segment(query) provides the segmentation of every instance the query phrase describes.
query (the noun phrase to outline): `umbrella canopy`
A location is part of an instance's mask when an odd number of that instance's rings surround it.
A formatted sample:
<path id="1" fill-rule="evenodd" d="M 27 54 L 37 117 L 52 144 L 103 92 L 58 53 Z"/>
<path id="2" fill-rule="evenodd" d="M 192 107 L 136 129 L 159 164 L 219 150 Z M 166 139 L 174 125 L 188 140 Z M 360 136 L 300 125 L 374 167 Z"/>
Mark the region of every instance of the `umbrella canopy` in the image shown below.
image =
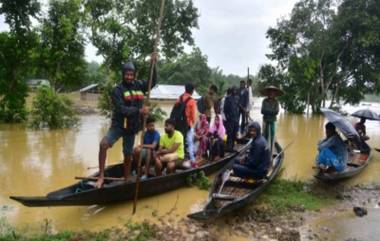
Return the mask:
<path id="1" fill-rule="evenodd" d="M 373 111 L 369 109 L 361 109 L 363 110 L 359 110 L 351 114 L 351 116 L 358 117 L 358 118 L 362 118 L 370 120 L 375 120 L 380 121 L 379 115 Z"/>
<path id="2" fill-rule="evenodd" d="M 347 138 L 352 138 L 359 137 L 359 135 L 355 129 L 350 122 L 341 115 L 338 113 L 329 109 L 322 108 L 321 110 L 325 116 L 328 120 L 328 121 L 333 123 L 346 137 Z"/>
<path id="3" fill-rule="evenodd" d="M 268 86 L 263 89 L 262 89 L 260 93 L 265 96 L 268 96 L 270 91 L 273 91 L 275 96 L 279 96 L 283 95 L 283 91 L 275 86 L 271 85 L 272 86 Z"/>

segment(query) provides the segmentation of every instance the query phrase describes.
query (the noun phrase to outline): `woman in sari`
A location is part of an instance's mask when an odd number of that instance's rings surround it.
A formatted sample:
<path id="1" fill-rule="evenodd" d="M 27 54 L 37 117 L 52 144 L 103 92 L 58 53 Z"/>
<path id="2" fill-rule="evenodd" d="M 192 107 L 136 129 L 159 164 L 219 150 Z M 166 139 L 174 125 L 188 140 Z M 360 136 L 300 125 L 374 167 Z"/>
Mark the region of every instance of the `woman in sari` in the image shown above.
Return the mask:
<path id="1" fill-rule="evenodd" d="M 201 114 L 200 117 L 200 119 L 196 126 L 195 133 L 195 139 L 199 142 L 198 151 L 197 149 L 196 159 L 200 159 L 207 151 L 208 140 L 209 124 L 207 120 L 207 118 L 205 114 Z"/>
<path id="2" fill-rule="evenodd" d="M 211 156 L 211 160 L 214 161 L 215 159 L 219 159 L 220 157 L 224 157 L 224 140 L 226 132 L 225 128 L 223 124 L 222 117 L 219 113 L 215 118 L 214 122 L 211 126 L 209 132 L 210 140 Z"/>

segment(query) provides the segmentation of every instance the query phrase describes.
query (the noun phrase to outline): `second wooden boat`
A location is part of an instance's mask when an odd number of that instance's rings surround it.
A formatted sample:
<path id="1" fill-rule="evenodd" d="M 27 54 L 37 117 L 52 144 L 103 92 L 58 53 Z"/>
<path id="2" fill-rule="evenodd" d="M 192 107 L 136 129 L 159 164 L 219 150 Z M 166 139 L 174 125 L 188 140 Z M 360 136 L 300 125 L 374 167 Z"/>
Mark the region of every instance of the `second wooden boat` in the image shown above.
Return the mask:
<path id="1" fill-rule="evenodd" d="M 238 209 L 250 203 L 258 197 L 275 179 L 279 173 L 283 162 L 284 156 L 281 146 L 277 143 L 275 143 L 275 150 L 272 159 L 272 166 L 266 178 L 261 180 L 257 180 L 253 183 L 247 182 L 239 178 L 233 176 L 228 177 L 227 173 L 231 171 L 232 167 L 232 162 L 218 174 L 214 181 L 214 183 L 209 193 L 209 199 L 206 205 L 202 211 L 187 215 L 191 218 L 201 220 L 205 220 L 211 218 L 215 218 Z M 227 175 L 228 179 L 224 180 Z"/>

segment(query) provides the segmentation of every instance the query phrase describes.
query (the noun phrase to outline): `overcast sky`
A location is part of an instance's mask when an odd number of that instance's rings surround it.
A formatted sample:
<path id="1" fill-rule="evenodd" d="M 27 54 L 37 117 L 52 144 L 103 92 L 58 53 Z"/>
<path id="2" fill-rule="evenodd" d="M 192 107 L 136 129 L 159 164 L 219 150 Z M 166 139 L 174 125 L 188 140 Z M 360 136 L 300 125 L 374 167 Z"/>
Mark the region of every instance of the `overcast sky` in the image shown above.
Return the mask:
<path id="1" fill-rule="evenodd" d="M 265 36 L 267 29 L 271 26 L 275 26 L 278 19 L 288 16 L 296 0 L 193 0 L 200 13 L 199 24 L 199 28 L 193 31 L 196 45 L 200 47 L 201 51 L 208 56 L 209 66 L 214 67 L 219 66 L 225 74 L 231 74 L 246 75 L 247 67 L 250 67 L 252 73 L 256 73 L 261 65 L 268 62 L 265 56 L 269 51 L 268 47 L 269 43 Z M 101 61 L 101 58 L 96 56 L 96 50 L 93 46 L 86 49 L 86 59 L 93 60 Z M 4 18 L 0 15 L 0 31 L 7 29 L 4 23 Z"/>

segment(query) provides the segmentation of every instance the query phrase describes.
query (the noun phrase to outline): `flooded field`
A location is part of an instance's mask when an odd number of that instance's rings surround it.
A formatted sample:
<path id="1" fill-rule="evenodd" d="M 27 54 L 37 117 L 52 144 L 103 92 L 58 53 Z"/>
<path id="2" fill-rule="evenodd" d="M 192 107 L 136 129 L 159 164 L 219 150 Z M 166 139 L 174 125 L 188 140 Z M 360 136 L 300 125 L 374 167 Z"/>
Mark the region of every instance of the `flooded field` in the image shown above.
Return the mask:
<path id="1" fill-rule="evenodd" d="M 84 229 L 95 230 L 121 225 L 131 219 L 136 220 L 148 219 L 154 215 L 160 215 L 170 212 L 178 219 L 195 210 L 207 199 L 207 192 L 188 187 L 153 197 L 140 200 L 138 206 L 137 215 L 132 217 L 132 202 L 106 206 L 37 208 L 29 208 L 9 199 L 10 195 L 36 196 L 43 195 L 55 189 L 74 183 L 74 176 L 85 176 L 97 170 L 99 142 L 109 127 L 109 120 L 97 115 L 81 116 L 81 125 L 77 129 L 67 130 L 42 130 L 36 131 L 28 129 L 21 125 L 0 125 L 0 216 L 6 217 L 10 223 L 19 227 L 30 229 L 37 228 L 44 222 L 49 222 L 55 230 L 80 230 Z M 278 118 L 276 139 L 283 146 L 295 139 L 293 144 L 285 153 L 284 171 L 281 178 L 304 180 L 312 179 L 314 160 L 316 153 L 316 144 L 319 139 L 323 138 L 325 118 L 321 116 L 308 117 L 304 115 L 292 115 L 281 113 Z M 374 151 L 372 162 L 360 175 L 346 182 L 347 185 L 380 182 L 380 153 Z M 367 132 L 371 138 L 369 142 L 371 147 L 380 147 L 380 122 L 367 121 Z M 121 140 L 108 153 L 107 164 L 119 163 L 122 158 Z M 360 225 L 353 225 L 349 217 L 344 218 L 345 222 L 331 221 L 339 230 L 352 230 L 352 225 L 360 230 Z M 260 107 L 256 105 L 251 117 L 261 123 Z M 380 221 L 378 210 L 367 217 L 368 222 Z M 346 112 L 351 113 L 361 107 L 345 107 Z M 380 112 L 380 105 L 372 104 L 371 109 Z M 373 225 L 374 232 L 368 235 L 380 235 Z M 169 104 L 162 107 L 168 112 L 170 108 Z M 163 131 L 162 122 L 158 126 L 159 132 Z M 358 119 L 348 118 L 354 123 Z"/>

